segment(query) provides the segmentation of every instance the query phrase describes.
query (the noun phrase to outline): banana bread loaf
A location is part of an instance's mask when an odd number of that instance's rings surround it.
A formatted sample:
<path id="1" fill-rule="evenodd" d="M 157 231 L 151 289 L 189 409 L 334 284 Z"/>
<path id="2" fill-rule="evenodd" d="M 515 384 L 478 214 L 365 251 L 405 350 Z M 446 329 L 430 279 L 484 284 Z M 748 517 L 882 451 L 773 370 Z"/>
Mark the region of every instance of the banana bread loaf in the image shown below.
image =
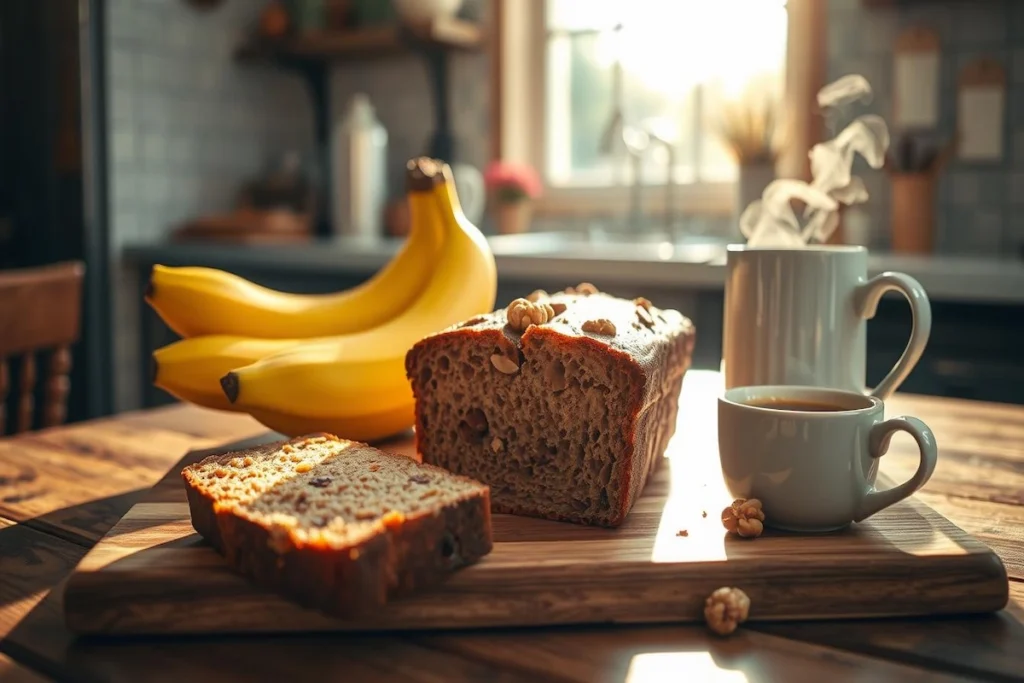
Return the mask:
<path id="1" fill-rule="evenodd" d="M 691 321 L 674 310 L 659 310 L 643 299 L 631 301 L 600 293 L 587 283 L 552 296 L 540 291 L 511 303 L 508 307 L 464 322 L 421 340 L 407 353 L 406 368 L 416 400 L 416 443 L 423 460 L 490 485 L 493 511 L 612 527 L 620 525 L 639 495 L 674 432 L 682 379 L 690 364 L 695 334 Z"/>
<path id="2" fill-rule="evenodd" d="M 243 575 L 298 602 L 336 616 L 348 616 L 386 603 L 388 599 L 437 583 L 454 570 L 491 552 L 492 542 L 488 487 L 397 454 L 388 454 L 362 444 L 322 433 L 240 451 L 210 456 L 183 469 L 193 526 Z"/>

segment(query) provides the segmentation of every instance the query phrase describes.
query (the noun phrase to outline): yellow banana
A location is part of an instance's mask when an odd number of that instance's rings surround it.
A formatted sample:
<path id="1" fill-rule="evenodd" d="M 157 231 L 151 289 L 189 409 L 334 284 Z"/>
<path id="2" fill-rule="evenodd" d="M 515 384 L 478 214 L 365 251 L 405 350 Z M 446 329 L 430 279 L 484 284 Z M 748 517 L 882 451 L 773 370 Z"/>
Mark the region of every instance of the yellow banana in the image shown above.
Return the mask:
<path id="1" fill-rule="evenodd" d="M 410 161 L 407 179 L 411 233 L 395 257 L 369 280 L 351 289 L 329 294 L 293 294 L 267 288 L 233 274 L 214 268 L 154 266 L 145 299 L 171 329 L 184 338 L 218 333 L 261 338 L 304 338 L 347 334 L 376 327 L 404 312 L 420 294 L 431 277 L 441 245 L 442 223 L 432 191 L 433 169 L 423 172 L 422 165 L 436 162 L 418 159 Z"/>
<path id="2" fill-rule="evenodd" d="M 492 311 L 496 296 L 497 276 L 493 255 L 483 235 L 463 215 L 448 166 L 439 170 L 445 180 L 432 190 L 444 221 L 443 247 L 434 267 L 433 276 L 418 298 L 398 317 L 372 330 L 299 345 L 230 372 L 221 380 L 225 393 L 232 403 L 251 413 L 258 410 L 307 415 L 318 418 L 341 417 L 372 412 L 396 410 L 412 401 L 411 389 L 405 375 L 404 358 L 410 347 L 422 338 L 467 318 Z M 381 385 L 403 384 L 403 389 L 390 394 L 373 391 Z M 410 412 L 405 427 L 414 424 Z"/>
<path id="3" fill-rule="evenodd" d="M 228 335 L 207 335 L 180 340 L 158 349 L 152 354 L 153 372 L 153 384 L 174 396 L 208 407 L 224 410 L 233 409 L 221 387 L 220 380 L 226 373 L 287 349 L 315 341 L 298 339 L 258 339 Z M 359 403 L 365 400 L 390 407 L 412 400 L 411 390 L 404 377 L 397 379 L 385 376 L 380 383 L 354 394 L 339 393 L 334 400 Z M 337 415 L 334 409 L 324 412 L 326 416 Z M 317 338 L 326 342 L 329 338 Z"/>
<path id="4" fill-rule="evenodd" d="M 375 413 L 348 415 L 330 418 L 314 418 L 251 408 L 248 412 L 251 416 L 267 428 L 290 437 L 294 437 L 317 432 L 326 432 L 348 439 L 366 442 L 376 442 L 403 432 L 414 424 L 414 403 L 408 403 L 388 411 Z"/>
<path id="5" fill-rule="evenodd" d="M 172 396 L 182 401 L 194 404 L 206 408 L 228 412 L 243 413 L 246 411 L 230 403 L 222 392 L 218 395 L 198 391 L 185 387 L 176 387 L 172 388 L 164 387 L 160 387 L 165 391 Z"/>
<path id="6" fill-rule="evenodd" d="M 361 441 L 374 442 L 399 433 L 409 428 L 414 423 L 414 404 L 410 402 L 389 411 L 375 413 L 348 415 L 343 417 L 315 418 L 255 409 L 247 411 L 231 404 L 223 393 L 209 394 L 188 389 L 166 390 L 175 398 L 208 408 L 233 412 L 247 412 L 262 425 L 274 431 L 293 437 L 316 432 L 329 432 L 344 438 Z"/>
<path id="7" fill-rule="evenodd" d="M 304 341 L 300 339 L 267 340 L 229 335 L 206 335 L 177 341 L 158 349 L 152 354 L 153 384 L 174 396 L 208 407 L 224 410 L 232 409 L 219 384 L 220 377 L 236 368 L 244 366 Z M 192 400 L 191 396 L 196 396 L 201 400 Z"/>

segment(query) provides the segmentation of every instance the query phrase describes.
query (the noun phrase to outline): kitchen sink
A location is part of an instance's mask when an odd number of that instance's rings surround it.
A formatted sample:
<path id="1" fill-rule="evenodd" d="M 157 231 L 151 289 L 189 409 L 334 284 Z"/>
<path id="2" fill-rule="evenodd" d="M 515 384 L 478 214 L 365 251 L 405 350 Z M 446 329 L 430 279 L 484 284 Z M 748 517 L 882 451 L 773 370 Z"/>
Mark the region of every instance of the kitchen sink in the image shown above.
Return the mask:
<path id="1" fill-rule="evenodd" d="M 489 237 L 489 242 L 494 253 L 499 256 L 531 256 L 543 258 L 555 258 L 658 261 L 702 264 L 707 263 L 724 263 L 728 240 L 716 236 L 702 235 L 672 234 L 664 232 L 647 232 L 630 235 L 606 232 L 586 231 L 553 231 Z"/>

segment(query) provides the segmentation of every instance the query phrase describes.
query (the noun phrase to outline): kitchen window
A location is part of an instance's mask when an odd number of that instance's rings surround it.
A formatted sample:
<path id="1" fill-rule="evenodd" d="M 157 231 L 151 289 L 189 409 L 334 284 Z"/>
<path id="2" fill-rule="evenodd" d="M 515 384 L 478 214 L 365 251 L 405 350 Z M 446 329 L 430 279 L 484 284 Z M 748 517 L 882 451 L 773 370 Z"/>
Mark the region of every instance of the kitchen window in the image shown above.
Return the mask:
<path id="1" fill-rule="evenodd" d="M 789 20 L 785 0 L 528 0 L 506 0 L 498 5 L 503 26 L 499 49 L 501 157 L 530 162 L 541 174 L 547 190 L 539 208 L 553 213 L 618 210 L 630 204 L 630 192 L 638 192 L 645 212 L 662 212 L 670 201 L 673 209 L 699 213 L 727 213 L 732 210 L 732 187 L 737 174 L 737 164 L 721 140 L 716 127 L 723 106 L 747 96 L 779 98 L 783 96 Z M 665 188 L 670 167 L 673 189 Z M 633 185 L 639 173 L 639 189 Z"/>

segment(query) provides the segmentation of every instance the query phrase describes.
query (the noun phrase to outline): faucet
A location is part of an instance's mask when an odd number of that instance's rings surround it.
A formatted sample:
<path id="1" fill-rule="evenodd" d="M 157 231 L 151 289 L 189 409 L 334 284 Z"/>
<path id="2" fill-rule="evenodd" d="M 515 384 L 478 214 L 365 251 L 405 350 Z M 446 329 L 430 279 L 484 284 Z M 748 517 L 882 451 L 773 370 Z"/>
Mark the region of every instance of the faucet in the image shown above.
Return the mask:
<path id="1" fill-rule="evenodd" d="M 675 148 L 671 141 L 651 130 L 650 126 L 638 127 L 624 124 L 621 129 L 620 139 L 628 155 L 632 172 L 632 178 L 630 194 L 630 204 L 627 215 L 630 225 L 635 228 L 641 224 L 641 203 L 643 183 L 642 168 L 644 157 L 657 146 L 661 146 L 666 152 L 665 199 L 665 209 L 664 222 L 666 233 L 671 233 L 674 228 L 674 186 Z"/>
<path id="2" fill-rule="evenodd" d="M 665 213 L 664 217 L 666 233 L 671 233 L 674 227 L 674 190 L 675 148 L 671 141 L 648 129 L 648 135 L 651 141 L 663 147 L 666 153 L 665 186 Z"/>
<path id="3" fill-rule="evenodd" d="M 629 227 L 636 229 L 641 221 L 642 166 L 644 156 L 652 147 L 652 143 L 662 146 L 667 151 L 667 162 L 665 188 L 665 222 L 666 232 L 672 232 L 674 220 L 673 214 L 675 149 L 671 142 L 664 137 L 655 133 L 649 125 L 639 127 L 626 124 L 624 115 L 623 72 L 620 54 L 617 50 L 612 68 L 612 111 L 601 137 L 599 149 L 602 154 L 613 155 L 618 151 L 618 145 L 622 144 L 628 156 L 632 174 L 632 181 L 630 195 L 630 204 L 626 219 Z M 617 37 L 623 27 L 620 22 L 613 29 Z"/>

